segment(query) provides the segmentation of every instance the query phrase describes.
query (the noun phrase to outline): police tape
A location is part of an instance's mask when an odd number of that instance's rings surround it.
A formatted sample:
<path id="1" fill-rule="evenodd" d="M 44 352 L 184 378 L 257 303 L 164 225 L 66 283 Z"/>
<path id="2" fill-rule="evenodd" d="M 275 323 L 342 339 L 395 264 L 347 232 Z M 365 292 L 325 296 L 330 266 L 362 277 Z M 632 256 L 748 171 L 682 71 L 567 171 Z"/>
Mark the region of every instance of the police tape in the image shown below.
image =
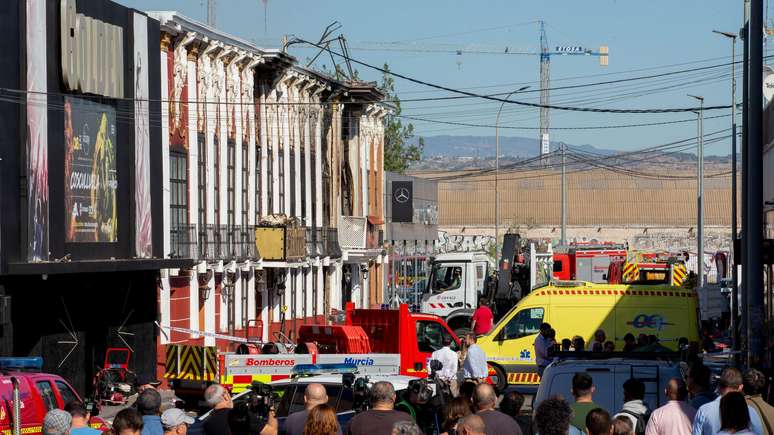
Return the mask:
<path id="1" fill-rule="evenodd" d="M 239 337 L 203 331 L 165 325 L 161 325 L 158 321 L 154 322 L 159 329 L 164 330 L 191 334 L 194 335 L 199 335 L 205 337 L 226 340 L 243 343 L 247 343 L 248 339 L 244 337 Z"/>

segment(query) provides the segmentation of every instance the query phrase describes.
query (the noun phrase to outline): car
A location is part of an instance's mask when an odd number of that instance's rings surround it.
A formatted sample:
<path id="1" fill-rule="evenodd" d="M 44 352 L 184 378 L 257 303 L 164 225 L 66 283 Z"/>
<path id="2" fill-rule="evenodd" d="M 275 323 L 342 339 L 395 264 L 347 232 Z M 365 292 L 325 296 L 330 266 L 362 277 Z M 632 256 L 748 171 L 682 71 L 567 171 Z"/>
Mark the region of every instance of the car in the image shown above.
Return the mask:
<path id="1" fill-rule="evenodd" d="M 324 374 L 320 375 L 300 377 L 275 381 L 270 383 L 275 395 L 279 400 L 276 410 L 277 418 L 282 425 L 287 416 L 304 408 L 304 401 L 303 396 L 307 385 L 311 383 L 319 383 L 325 386 L 329 399 L 328 405 L 332 406 L 336 411 L 338 420 L 341 427 L 345 427 L 348 422 L 355 414 L 353 389 L 344 387 L 342 375 Z M 387 381 L 392 383 L 398 396 L 407 389 L 410 381 L 419 378 L 405 375 L 371 375 L 367 377 L 369 387 L 378 381 Z M 247 390 L 234 395 L 232 399 L 236 404 L 245 400 L 251 390 Z M 208 418 L 212 411 L 211 410 L 199 417 L 197 424 Z M 195 434 L 199 425 L 192 427 Z"/>
<path id="2" fill-rule="evenodd" d="M 58 375 L 39 372 L 43 364 L 42 358 L 38 357 L 21 358 L 3 357 L 0 360 L 0 433 L 7 434 L 12 432 L 14 417 L 13 413 L 14 381 L 18 382 L 20 405 L 21 433 L 28 435 L 36 435 L 42 432 L 43 419 L 47 412 L 54 409 L 63 409 L 66 404 L 75 401 L 82 402 L 81 398 L 68 382 Z M 103 431 L 109 429 L 105 421 L 98 417 L 91 417 L 90 426 Z"/>
<path id="3" fill-rule="evenodd" d="M 545 370 L 533 404 L 533 410 L 543 401 L 555 395 L 562 395 L 570 404 L 574 402 L 571 392 L 572 379 L 576 372 L 585 372 L 591 376 L 595 385 L 594 402 L 612 413 L 619 411 L 623 405 L 623 383 L 630 378 L 636 378 L 643 382 L 646 388 L 644 401 L 651 411 L 665 404 L 664 389 L 671 378 L 683 378 L 685 364 L 680 362 L 666 359 L 643 359 L 620 357 L 612 357 L 607 359 L 565 359 L 553 362 Z"/>

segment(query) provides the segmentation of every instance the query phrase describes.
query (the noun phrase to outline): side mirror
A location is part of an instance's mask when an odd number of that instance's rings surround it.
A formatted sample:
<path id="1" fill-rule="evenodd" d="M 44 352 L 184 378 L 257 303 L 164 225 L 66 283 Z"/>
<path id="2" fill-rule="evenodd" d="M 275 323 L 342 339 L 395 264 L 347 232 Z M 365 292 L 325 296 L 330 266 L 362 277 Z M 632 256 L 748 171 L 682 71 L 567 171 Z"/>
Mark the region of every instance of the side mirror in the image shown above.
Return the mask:
<path id="1" fill-rule="evenodd" d="M 505 328 L 502 328 L 497 334 L 495 338 L 496 341 L 500 342 L 504 341 L 505 337 Z"/>

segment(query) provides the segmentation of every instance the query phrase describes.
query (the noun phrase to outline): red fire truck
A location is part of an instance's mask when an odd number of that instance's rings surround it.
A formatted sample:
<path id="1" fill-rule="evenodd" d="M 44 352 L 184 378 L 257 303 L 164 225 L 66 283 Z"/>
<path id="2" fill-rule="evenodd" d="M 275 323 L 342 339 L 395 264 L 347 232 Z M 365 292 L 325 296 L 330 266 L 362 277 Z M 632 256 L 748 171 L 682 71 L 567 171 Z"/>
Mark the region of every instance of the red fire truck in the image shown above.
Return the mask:
<path id="1" fill-rule="evenodd" d="M 559 280 L 572 280 L 602 283 L 608 283 L 608 270 L 611 262 L 627 259 L 627 245 L 608 242 L 597 242 L 591 243 L 579 242 L 555 248 L 553 258 L 553 278 Z"/>
<path id="2" fill-rule="evenodd" d="M 165 375 L 178 396 L 194 396 L 200 398 L 204 388 L 214 382 L 219 382 L 236 393 L 245 389 L 254 381 L 267 382 L 286 378 L 291 375 L 293 367 L 299 364 L 334 363 L 355 364 L 361 374 L 397 374 L 426 377 L 428 362 L 433 351 L 440 349 L 445 337 L 452 340 L 452 349 L 459 350 L 460 340 L 442 319 L 435 315 L 411 313 L 405 303 L 395 310 L 367 309 L 355 309 L 354 304 L 348 303 L 346 309 L 345 325 L 305 325 L 300 328 L 298 344 L 291 353 L 276 353 L 279 347 L 258 343 L 239 346 L 236 353 L 218 353 L 214 347 L 204 347 L 181 345 L 168 345 Z M 267 349 L 273 349 L 272 353 L 267 353 Z"/>

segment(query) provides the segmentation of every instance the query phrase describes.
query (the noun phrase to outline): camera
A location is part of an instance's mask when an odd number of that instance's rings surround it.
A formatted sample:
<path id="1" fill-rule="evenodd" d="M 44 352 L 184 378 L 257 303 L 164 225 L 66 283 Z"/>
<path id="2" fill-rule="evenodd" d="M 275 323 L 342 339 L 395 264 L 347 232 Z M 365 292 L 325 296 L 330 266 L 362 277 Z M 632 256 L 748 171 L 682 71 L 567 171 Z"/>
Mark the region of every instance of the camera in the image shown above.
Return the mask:
<path id="1" fill-rule="evenodd" d="M 245 396 L 246 400 L 235 403 L 233 408 L 228 417 L 229 427 L 232 435 L 246 435 L 260 433 L 269 417 L 270 412 L 274 409 L 277 402 L 272 386 L 260 382 L 254 381 L 249 388 L 250 393 Z"/>
<path id="2" fill-rule="evenodd" d="M 251 392 L 247 396 L 247 400 L 245 401 L 248 411 L 264 418 L 268 418 L 269 412 L 276 407 L 276 398 L 274 394 L 272 386 L 254 380 L 249 388 Z"/>
<path id="3" fill-rule="evenodd" d="M 353 395 L 353 409 L 357 414 L 371 408 L 370 400 L 370 389 L 368 385 L 368 377 L 362 377 L 356 379 L 352 385 Z"/>

